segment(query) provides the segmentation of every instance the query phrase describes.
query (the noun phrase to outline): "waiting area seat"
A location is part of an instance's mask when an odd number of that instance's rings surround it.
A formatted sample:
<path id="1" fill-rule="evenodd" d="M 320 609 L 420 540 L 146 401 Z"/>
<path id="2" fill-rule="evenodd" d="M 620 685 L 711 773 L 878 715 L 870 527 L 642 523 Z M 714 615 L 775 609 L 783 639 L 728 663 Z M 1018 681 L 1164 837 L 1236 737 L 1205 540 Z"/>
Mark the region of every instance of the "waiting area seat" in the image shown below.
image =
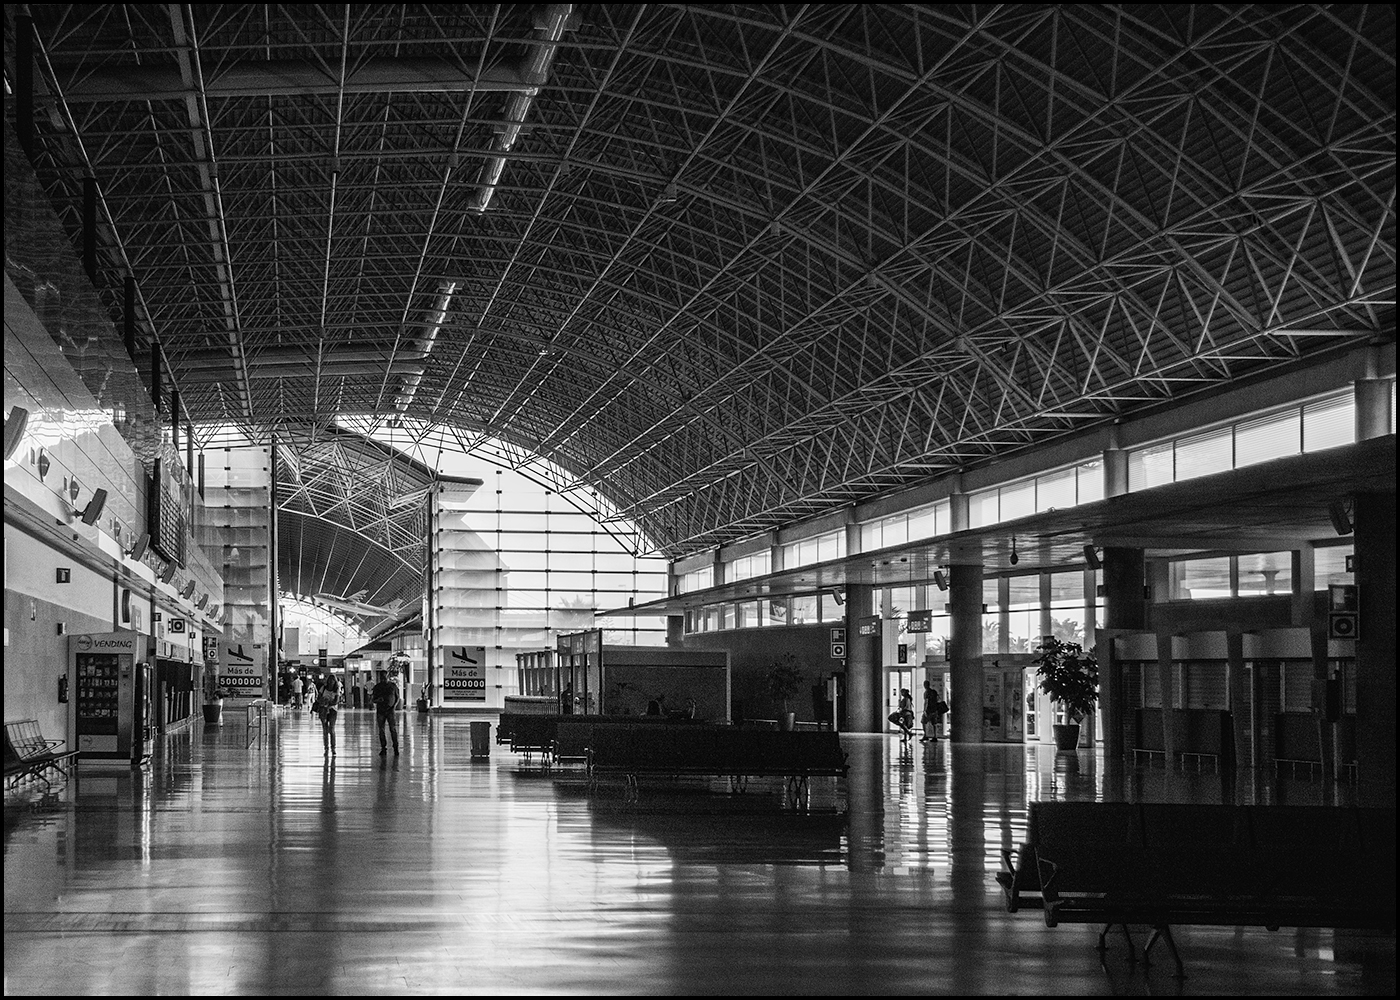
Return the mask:
<path id="1" fill-rule="evenodd" d="M 48 789 L 55 777 L 66 777 L 72 764 L 79 756 L 77 749 L 64 749 L 64 741 L 45 739 L 37 720 L 30 719 L 8 722 L 5 726 L 6 741 L 5 746 L 4 776 L 7 790 L 27 780 L 39 781 Z"/>
<path id="2" fill-rule="evenodd" d="M 1113 926 L 1122 927 L 1130 960 L 1136 957 L 1127 926 L 1144 923 L 1155 931 L 1144 952 L 1145 957 L 1158 939 L 1166 943 L 1180 976 L 1185 970 L 1172 934 L 1173 925 L 1359 928 L 1395 932 L 1395 810 L 1311 806 L 1157 803 L 1035 802 L 1029 806 L 1028 840 L 1015 851 L 1003 851 L 1004 870 L 997 875 L 1010 913 L 1037 899 L 1048 927 L 1071 923 L 1101 924 L 1100 953 Z"/>

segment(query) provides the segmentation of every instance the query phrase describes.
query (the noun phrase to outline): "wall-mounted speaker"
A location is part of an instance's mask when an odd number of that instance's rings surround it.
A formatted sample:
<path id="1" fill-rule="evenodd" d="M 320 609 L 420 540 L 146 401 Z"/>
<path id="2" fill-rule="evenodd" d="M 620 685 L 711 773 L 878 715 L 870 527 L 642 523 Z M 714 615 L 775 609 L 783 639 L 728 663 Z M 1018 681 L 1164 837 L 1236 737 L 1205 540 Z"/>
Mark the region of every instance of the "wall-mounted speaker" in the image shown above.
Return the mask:
<path id="1" fill-rule="evenodd" d="M 159 576 L 162 582 L 169 583 L 173 578 L 178 568 L 174 562 L 169 562 Z"/>
<path id="2" fill-rule="evenodd" d="M 196 585 L 195 581 L 191 578 L 186 584 L 181 593 L 181 598 L 188 599 L 193 595 Z"/>
<path id="3" fill-rule="evenodd" d="M 1347 509 L 1347 505 L 1344 501 L 1338 500 L 1332 502 L 1329 506 L 1329 516 L 1337 535 L 1346 535 L 1352 533 L 1353 527 L 1350 515 Z"/>
<path id="4" fill-rule="evenodd" d="M 206 607 L 209 601 L 209 595 L 204 593 L 196 603 L 197 609 L 202 610 Z"/>
<path id="5" fill-rule="evenodd" d="M 95 524 L 102 514 L 107 496 L 107 490 L 99 488 L 95 490 L 92 497 L 84 509 L 81 516 L 83 523 L 90 525 Z"/>
<path id="6" fill-rule="evenodd" d="M 139 562 L 144 556 L 149 546 L 151 536 L 147 533 L 142 533 L 135 542 L 129 554 L 129 558 Z"/>
<path id="7" fill-rule="evenodd" d="M 30 411 L 20 406 L 12 406 L 6 419 L 4 429 L 4 459 L 9 460 L 17 449 L 26 429 Z"/>
<path id="8" fill-rule="evenodd" d="M 1092 544 L 1086 544 L 1083 549 L 1086 562 L 1089 568 L 1095 570 L 1102 568 L 1102 562 L 1100 557 L 1095 548 Z"/>
<path id="9" fill-rule="evenodd" d="M 939 570 L 933 574 L 933 581 L 936 587 L 941 591 L 947 591 L 948 587 L 948 579 L 946 575 L 943 571 Z"/>

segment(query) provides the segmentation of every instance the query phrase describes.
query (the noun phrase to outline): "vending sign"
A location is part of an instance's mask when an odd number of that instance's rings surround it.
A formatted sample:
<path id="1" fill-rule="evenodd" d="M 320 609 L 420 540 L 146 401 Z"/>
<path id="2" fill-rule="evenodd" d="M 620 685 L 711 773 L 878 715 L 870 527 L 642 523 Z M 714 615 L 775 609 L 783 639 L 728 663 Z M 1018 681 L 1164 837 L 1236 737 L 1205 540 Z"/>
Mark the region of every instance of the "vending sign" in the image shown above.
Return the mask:
<path id="1" fill-rule="evenodd" d="M 450 646 L 442 649 L 443 661 L 443 698 L 447 701 L 484 701 L 486 697 L 485 667 L 486 651 L 484 646 Z"/>

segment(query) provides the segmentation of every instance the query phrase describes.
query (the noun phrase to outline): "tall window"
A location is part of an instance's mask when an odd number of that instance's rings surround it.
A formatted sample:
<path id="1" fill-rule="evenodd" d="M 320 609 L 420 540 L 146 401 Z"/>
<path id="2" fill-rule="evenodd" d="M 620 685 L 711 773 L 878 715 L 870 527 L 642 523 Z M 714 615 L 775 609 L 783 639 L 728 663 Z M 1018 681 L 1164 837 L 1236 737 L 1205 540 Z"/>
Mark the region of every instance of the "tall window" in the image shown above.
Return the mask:
<path id="1" fill-rule="evenodd" d="M 765 550 L 724 562 L 724 583 L 730 583 L 765 575 L 771 572 L 771 550 Z"/>
<path id="2" fill-rule="evenodd" d="M 1076 465 L 1059 468 L 1033 477 L 975 493 L 970 496 L 969 507 L 970 525 L 975 528 L 1011 520 L 1054 509 L 1062 509 L 1104 499 L 1102 460 L 1094 459 Z"/>
<path id="3" fill-rule="evenodd" d="M 835 531 L 782 545 L 784 570 L 845 557 L 846 553 L 845 529 Z"/>
<path id="4" fill-rule="evenodd" d="M 1304 453 L 1309 453 L 1355 442 L 1353 392 L 1347 390 L 1291 406 L 1253 414 L 1234 422 L 1131 450 L 1128 456 L 1130 492 Z"/>

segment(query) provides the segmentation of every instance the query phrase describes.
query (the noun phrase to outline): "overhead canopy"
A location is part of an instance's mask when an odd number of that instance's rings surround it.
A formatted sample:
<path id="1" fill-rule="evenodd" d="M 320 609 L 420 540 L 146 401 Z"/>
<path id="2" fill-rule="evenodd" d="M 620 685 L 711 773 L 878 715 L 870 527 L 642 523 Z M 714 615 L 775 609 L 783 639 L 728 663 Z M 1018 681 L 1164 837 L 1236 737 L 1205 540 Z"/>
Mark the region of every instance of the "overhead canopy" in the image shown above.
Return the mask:
<path id="1" fill-rule="evenodd" d="M 86 174 L 97 178 L 100 285 L 117 290 L 134 274 L 142 339 L 158 338 L 189 415 L 315 441 L 341 413 L 444 424 L 539 455 L 603 493 L 665 553 L 679 555 L 1043 443 L 1199 391 L 1394 333 L 1395 21 L 1394 6 L 966 5 L 253 5 L 7 5 L 9 66 L 30 11 L 37 69 L 36 160 L 41 178 L 76 233 Z M 386 490 L 293 493 L 284 534 L 315 562 L 319 588 L 403 592 L 395 531 L 407 530 L 385 506 Z M 367 531 L 380 553 L 356 562 L 343 533 Z"/>

